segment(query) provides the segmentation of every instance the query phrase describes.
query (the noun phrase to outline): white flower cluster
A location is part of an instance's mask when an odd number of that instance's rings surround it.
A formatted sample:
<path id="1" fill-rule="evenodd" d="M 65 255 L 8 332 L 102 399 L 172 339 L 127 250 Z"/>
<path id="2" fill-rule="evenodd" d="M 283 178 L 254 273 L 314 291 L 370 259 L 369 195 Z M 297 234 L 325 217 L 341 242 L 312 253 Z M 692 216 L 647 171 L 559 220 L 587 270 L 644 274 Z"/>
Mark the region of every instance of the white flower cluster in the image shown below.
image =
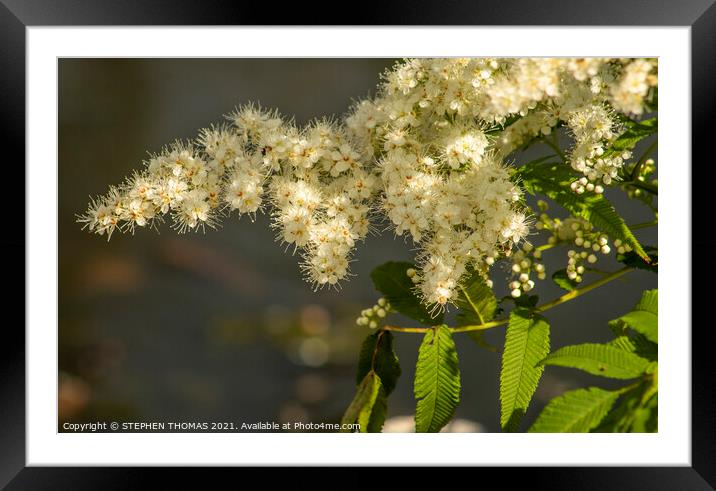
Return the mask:
<path id="1" fill-rule="evenodd" d="M 412 59 L 399 64 L 386 73 L 377 97 L 358 103 L 345 122 L 355 138 L 378 159 L 383 189 L 381 207 L 399 235 L 406 233 L 420 246 L 418 285 L 427 304 L 443 305 L 453 300 L 464 273 L 472 267 L 483 271 L 527 234 L 527 216 L 519 205 L 520 190 L 512 184 L 502 162 L 507 155 L 527 142 L 549 134 L 560 124 L 566 125 L 574 136 L 575 144 L 569 156 L 570 165 L 585 176 L 573 185 L 574 192 L 600 192 L 615 178 L 628 154 L 604 155 L 610 144 L 619 136 L 620 129 L 611 104 L 616 85 L 621 85 L 633 62 L 643 64 L 643 60 L 524 58 L 520 59 Z M 520 284 L 520 290 L 530 290 L 534 284 L 528 278 Z M 641 94 L 642 104 L 649 88 Z"/>
<path id="2" fill-rule="evenodd" d="M 368 211 L 376 180 L 370 169 L 365 170 L 359 154 L 339 126 L 323 121 L 314 123 L 301 130 L 285 122 L 274 112 L 266 112 L 249 105 L 229 116 L 234 125 L 203 129 L 194 144 L 176 143 L 148 161 L 144 170 L 137 173 L 122 186 L 111 188 L 109 194 L 93 203 L 82 219 L 93 232 L 110 236 L 115 229 L 134 231 L 135 226 L 145 226 L 169 213 L 180 232 L 214 225 L 223 212 L 236 210 L 240 214 L 255 214 L 267 198 L 272 204 L 274 226 L 278 229 L 278 238 L 303 253 L 303 266 L 307 279 L 317 285 L 334 284 L 348 275 L 348 264 L 356 242 L 364 239 L 369 230 Z"/>
<path id="3" fill-rule="evenodd" d="M 572 59 L 407 59 L 385 73 L 376 97 L 358 103 L 342 122 L 317 121 L 301 129 L 272 112 L 248 105 L 227 117 L 232 123 L 202 130 L 195 141 L 171 145 L 145 163 L 145 169 L 93 202 L 81 220 L 94 232 L 111 236 L 115 230 L 132 231 L 171 216 L 179 232 L 214 226 L 226 211 L 252 215 L 268 207 L 280 240 L 302 253 L 305 277 L 317 286 L 334 285 L 349 275 L 348 266 L 356 244 L 371 231 L 369 216 L 375 210 L 389 221 L 397 234 L 409 237 L 418 247 L 418 270 L 413 278 L 426 303 L 440 309 L 455 298 L 464 274 L 473 269 L 484 272 L 499 259 L 507 256 L 528 233 L 529 212 L 521 202 L 521 192 L 502 160 L 524 144 L 547 135 L 560 125 L 567 125 L 576 142 L 567 159 L 584 177 L 573 185 L 574 192 L 600 192 L 613 180 L 627 155 L 607 152 L 620 130 L 614 110 L 640 115 L 656 81 L 656 60 Z M 520 290 L 528 291 L 534 285 L 523 270 L 520 274 Z"/>
<path id="4" fill-rule="evenodd" d="M 644 99 L 647 95 L 650 89 L 658 85 L 658 76 L 656 72 L 656 60 L 636 59 L 635 61 L 627 60 L 623 70 L 617 82 L 610 87 L 610 101 L 615 108 L 621 112 L 641 115 L 644 110 Z"/>

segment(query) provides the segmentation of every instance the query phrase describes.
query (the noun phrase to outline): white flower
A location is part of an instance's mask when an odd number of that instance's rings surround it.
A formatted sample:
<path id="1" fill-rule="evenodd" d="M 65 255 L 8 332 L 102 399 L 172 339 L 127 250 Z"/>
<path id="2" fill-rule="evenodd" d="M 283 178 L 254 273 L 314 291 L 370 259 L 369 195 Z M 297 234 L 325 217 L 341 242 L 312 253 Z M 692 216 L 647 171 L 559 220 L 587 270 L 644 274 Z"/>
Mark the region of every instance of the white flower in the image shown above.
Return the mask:
<path id="1" fill-rule="evenodd" d="M 179 232 L 212 227 L 224 211 L 253 215 L 268 208 L 278 239 L 298 250 L 306 279 L 317 287 L 336 284 L 351 275 L 348 268 L 357 244 L 374 229 L 369 218 L 376 215 L 417 247 L 417 268 L 411 278 L 426 304 L 438 311 L 454 300 L 469 270 L 485 275 L 500 258 L 508 257 L 527 236 L 531 219 L 505 163 L 511 153 L 524 145 L 552 134 L 556 127 L 565 124 L 574 140 L 566 161 L 580 174 L 570 186 L 575 193 L 600 193 L 618 178 L 630 152 L 613 152 L 612 144 L 623 130 L 616 113 L 643 114 L 647 97 L 658 82 L 656 59 L 548 58 L 422 58 L 402 61 L 386 72 L 374 98 L 357 102 L 343 120 L 318 120 L 300 129 L 274 112 L 249 104 L 227 116 L 229 123 L 201 130 L 195 141 L 174 143 L 150 159 L 122 185 L 111 188 L 106 196 L 93 200 L 80 220 L 92 232 L 110 237 L 115 230 L 134 231 L 170 216 Z M 565 239 L 581 248 L 608 253 L 612 249 L 592 232 L 584 220 L 570 219 L 554 224 L 552 243 Z M 516 287 L 509 288 L 514 297 L 533 288 L 530 272 L 545 278 L 544 266 L 534 262 L 540 253 L 527 247 L 512 254 Z M 579 261 L 596 262 L 595 254 L 572 254 L 568 271 L 580 282 Z M 628 246 L 615 243 L 618 252 L 628 251 Z M 364 322 L 375 323 L 379 315 Z"/>
<path id="2" fill-rule="evenodd" d="M 469 162 L 479 165 L 481 162 L 489 143 L 483 132 L 478 129 L 470 129 L 461 131 L 459 130 L 447 138 L 447 142 L 445 150 L 445 158 L 449 166 L 453 169 L 457 169 L 462 165 Z"/>

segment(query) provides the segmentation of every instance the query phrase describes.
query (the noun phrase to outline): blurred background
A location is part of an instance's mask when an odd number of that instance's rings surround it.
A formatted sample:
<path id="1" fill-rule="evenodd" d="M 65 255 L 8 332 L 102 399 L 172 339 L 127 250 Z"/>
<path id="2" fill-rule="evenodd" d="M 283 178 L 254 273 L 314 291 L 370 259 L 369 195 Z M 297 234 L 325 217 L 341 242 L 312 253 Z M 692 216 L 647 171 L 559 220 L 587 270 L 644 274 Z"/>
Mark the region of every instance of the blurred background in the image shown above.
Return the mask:
<path id="1" fill-rule="evenodd" d="M 296 259 L 276 243 L 266 215 L 259 215 L 255 223 L 232 214 L 218 230 L 179 236 L 166 226 L 159 232 L 139 229 L 134 236 L 116 233 L 110 241 L 82 230 L 75 217 L 86 209 L 89 197 L 105 193 L 109 184 L 118 184 L 148 155 L 177 138 L 193 138 L 200 128 L 219 121 L 236 106 L 253 100 L 304 123 L 317 116 L 344 114 L 353 100 L 374 93 L 379 73 L 394 63 L 393 59 L 60 59 L 59 64 L 59 432 L 63 422 L 121 421 L 136 422 L 337 422 L 354 395 L 358 350 L 369 329 L 355 325 L 356 316 L 378 298 L 369 278 L 370 269 L 388 260 L 411 260 L 411 246 L 387 232 L 360 245 L 351 270 L 357 275 L 339 291 L 325 290 L 314 293 L 302 279 Z M 658 287 L 656 274 L 638 271 L 549 312 L 553 349 L 569 344 L 611 340 L 607 322 L 634 307 L 644 289 Z M 499 354 L 482 349 L 467 336 L 456 336 L 462 375 L 462 399 L 452 431 L 499 431 Z M 412 382 L 420 335 L 396 333 L 395 347 L 404 372 L 389 402 L 387 431 L 410 431 L 414 404 Z M 610 381 L 565 368 L 547 368 L 523 425 L 529 424 L 548 400 L 568 389 L 589 385 L 608 387 Z M 628 223 L 641 223 L 653 218 L 647 206 L 617 190 L 607 194 Z M 545 264 L 549 272 L 566 267 L 566 250 L 546 251 Z M 536 292 L 544 302 L 564 293 L 548 279 L 537 283 Z M 657 245 L 656 227 L 635 231 L 642 244 Z M 507 271 L 493 271 L 498 296 L 506 294 Z M 505 330 L 493 328 L 484 336 L 488 342 L 501 347 Z M 599 268 L 617 269 L 614 259 L 600 259 Z M 414 325 L 410 320 L 397 318 L 393 325 Z M 548 149 L 536 147 L 531 152 L 546 155 Z"/>

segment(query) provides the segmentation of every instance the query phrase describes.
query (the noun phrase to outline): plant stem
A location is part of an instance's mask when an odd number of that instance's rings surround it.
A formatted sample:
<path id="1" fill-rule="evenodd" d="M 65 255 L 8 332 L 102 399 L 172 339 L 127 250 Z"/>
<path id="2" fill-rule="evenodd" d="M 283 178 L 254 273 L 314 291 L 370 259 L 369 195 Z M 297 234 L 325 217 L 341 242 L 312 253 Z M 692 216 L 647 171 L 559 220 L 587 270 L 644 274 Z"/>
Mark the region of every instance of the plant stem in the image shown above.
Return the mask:
<path id="1" fill-rule="evenodd" d="M 505 324 L 509 321 L 508 317 L 507 318 L 501 319 L 478 325 L 473 325 L 451 328 L 452 332 L 467 332 L 485 330 L 500 326 Z"/>
<path id="2" fill-rule="evenodd" d="M 625 267 L 616 271 L 590 284 L 567 293 L 552 301 L 537 307 L 537 311 L 542 312 L 550 309 L 556 306 L 571 300 L 605 284 L 620 277 L 633 269 L 630 267 Z"/>
<path id="3" fill-rule="evenodd" d="M 410 333 L 424 333 L 432 329 L 431 327 L 427 328 L 419 327 L 406 327 L 386 325 L 381 328 L 381 329 L 389 331 L 403 332 Z"/>
<path id="4" fill-rule="evenodd" d="M 558 243 L 557 242 L 550 244 L 551 243 L 544 244 L 535 248 L 536 251 L 540 251 L 541 252 L 552 248 L 558 245 Z"/>
<path id="5" fill-rule="evenodd" d="M 557 306 L 572 300 L 584 294 L 616 279 L 634 269 L 629 267 L 624 267 L 590 284 L 567 293 L 551 301 L 535 308 L 535 312 L 543 312 Z M 510 318 L 501 319 L 477 325 L 471 325 L 454 328 L 450 328 L 453 333 L 466 332 L 485 330 L 500 326 L 508 323 Z M 432 328 L 412 327 L 404 327 L 385 325 L 382 329 L 391 331 L 415 333 L 424 333 Z"/>

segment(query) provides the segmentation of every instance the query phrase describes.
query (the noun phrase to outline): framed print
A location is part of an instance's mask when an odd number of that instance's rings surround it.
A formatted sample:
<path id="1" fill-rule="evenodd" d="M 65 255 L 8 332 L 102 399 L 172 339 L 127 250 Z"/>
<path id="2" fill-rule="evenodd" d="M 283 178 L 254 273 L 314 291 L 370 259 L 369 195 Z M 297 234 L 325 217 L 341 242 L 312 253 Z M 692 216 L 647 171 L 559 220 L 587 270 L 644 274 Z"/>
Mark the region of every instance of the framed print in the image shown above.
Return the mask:
<path id="1" fill-rule="evenodd" d="M 708 285 L 692 284 L 691 262 L 714 245 L 705 234 L 691 239 L 692 213 L 711 209 L 691 187 L 692 174 L 707 183 L 706 148 L 714 104 L 713 79 L 716 6 L 696 0 L 681 6 L 623 3 L 528 6 L 515 2 L 498 13 L 476 3 L 385 11 L 377 26 L 363 25 L 362 12 L 353 26 L 258 26 L 259 11 L 249 17 L 227 2 L 124 5 L 8 1 L 2 7 L 3 118 L 12 162 L 25 162 L 6 201 L 24 207 L 24 232 L 8 228 L 2 244 L 11 265 L 23 254 L 23 289 L 8 288 L 8 310 L 25 299 L 25 332 L 8 325 L 3 388 L 3 483 L 10 489 L 50 489 L 60 480 L 82 487 L 141 486 L 152 467 L 317 466 L 436 466 L 525 467 L 539 487 L 600 489 L 625 483 L 651 489 L 712 489 L 713 482 L 712 366 L 706 324 L 693 322 L 692 305 L 707 303 Z"/>

